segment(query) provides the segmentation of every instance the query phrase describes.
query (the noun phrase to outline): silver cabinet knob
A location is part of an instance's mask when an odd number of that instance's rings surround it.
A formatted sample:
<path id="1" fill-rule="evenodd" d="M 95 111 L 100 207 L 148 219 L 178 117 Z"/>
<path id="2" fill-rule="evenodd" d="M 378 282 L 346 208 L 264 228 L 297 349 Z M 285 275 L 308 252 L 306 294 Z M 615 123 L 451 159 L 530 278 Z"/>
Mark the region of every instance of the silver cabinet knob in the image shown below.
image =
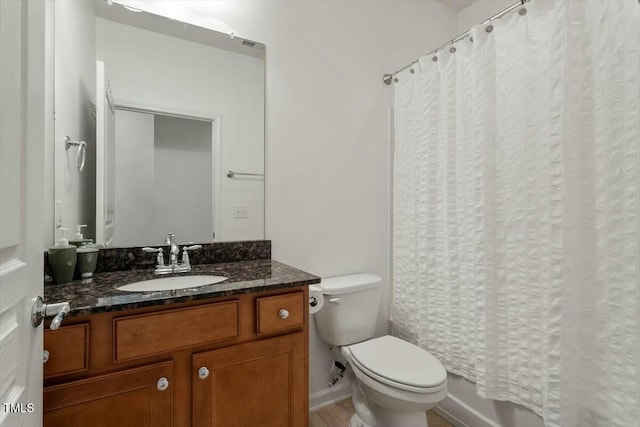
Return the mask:
<path id="1" fill-rule="evenodd" d="M 278 314 L 281 319 L 287 319 L 289 316 L 289 311 L 283 308 L 279 310 Z"/>
<path id="2" fill-rule="evenodd" d="M 169 381 L 164 376 L 157 381 L 157 389 L 160 391 L 165 391 L 169 386 Z"/>
<path id="3" fill-rule="evenodd" d="M 48 361 L 50 357 L 50 353 L 46 350 L 44 350 L 43 353 L 43 364 L 46 364 Z"/>
<path id="4" fill-rule="evenodd" d="M 200 367 L 198 371 L 198 377 L 203 380 L 207 378 L 209 375 L 209 370 L 205 367 Z"/>

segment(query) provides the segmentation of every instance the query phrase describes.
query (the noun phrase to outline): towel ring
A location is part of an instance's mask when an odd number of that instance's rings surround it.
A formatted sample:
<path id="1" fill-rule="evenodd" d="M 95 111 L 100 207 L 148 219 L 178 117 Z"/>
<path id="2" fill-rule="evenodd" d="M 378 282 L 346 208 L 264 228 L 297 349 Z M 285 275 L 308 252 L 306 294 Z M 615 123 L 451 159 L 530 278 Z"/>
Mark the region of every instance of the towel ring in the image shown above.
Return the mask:
<path id="1" fill-rule="evenodd" d="M 76 156 L 76 163 L 78 171 L 81 172 L 84 168 L 86 157 L 86 145 L 87 145 L 85 141 L 79 141 L 71 140 L 69 136 L 65 136 L 65 150 L 68 151 L 72 147 L 79 147 Z"/>

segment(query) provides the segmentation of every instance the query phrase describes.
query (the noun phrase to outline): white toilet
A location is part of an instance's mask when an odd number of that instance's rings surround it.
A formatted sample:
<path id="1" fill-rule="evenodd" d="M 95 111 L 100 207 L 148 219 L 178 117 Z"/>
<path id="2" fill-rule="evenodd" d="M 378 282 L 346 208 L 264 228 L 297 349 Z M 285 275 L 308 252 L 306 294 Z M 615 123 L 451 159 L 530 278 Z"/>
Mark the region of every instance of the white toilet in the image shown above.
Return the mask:
<path id="1" fill-rule="evenodd" d="M 374 275 L 364 273 L 323 279 L 320 285 L 325 305 L 315 314 L 317 328 L 320 336 L 328 345 L 337 346 L 356 376 L 352 381 L 352 399 L 356 413 L 351 420 L 350 427 L 427 427 L 426 412 L 444 399 L 447 393 L 446 372 L 441 363 L 430 353 L 410 343 L 389 335 L 373 339 L 380 298 L 381 279 Z"/>

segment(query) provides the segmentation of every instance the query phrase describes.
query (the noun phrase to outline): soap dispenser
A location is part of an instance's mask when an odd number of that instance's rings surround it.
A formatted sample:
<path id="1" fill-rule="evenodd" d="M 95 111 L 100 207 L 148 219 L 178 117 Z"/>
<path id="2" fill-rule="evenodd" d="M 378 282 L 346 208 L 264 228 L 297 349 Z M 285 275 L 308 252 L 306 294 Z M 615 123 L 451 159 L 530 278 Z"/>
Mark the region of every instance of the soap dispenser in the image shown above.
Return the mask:
<path id="1" fill-rule="evenodd" d="M 82 279 L 87 279 L 92 277 L 97 265 L 97 261 L 99 253 L 99 249 L 93 245 L 87 244 L 88 245 L 81 246 L 77 248 L 77 262 L 75 270 L 75 278 Z"/>
<path id="2" fill-rule="evenodd" d="M 76 264 L 76 258 L 77 246 L 69 245 L 69 241 L 66 237 L 67 228 L 60 228 L 61 236 L 56 242 L 54 247 L 48 249 L 48 261 L 52 274 L 54 283 L 64 283 L 69 282 L 72 280 Z"/>
<path id="3" fill-rule="evenodd" d="M 92 239 L 84 239 L 82 232 L 82 228 L 88 227 L 86 225 L 74 225 L 74 232 L 69 242 L 71 244 L 78 247 L 82 247 L 92 243 Z"/>

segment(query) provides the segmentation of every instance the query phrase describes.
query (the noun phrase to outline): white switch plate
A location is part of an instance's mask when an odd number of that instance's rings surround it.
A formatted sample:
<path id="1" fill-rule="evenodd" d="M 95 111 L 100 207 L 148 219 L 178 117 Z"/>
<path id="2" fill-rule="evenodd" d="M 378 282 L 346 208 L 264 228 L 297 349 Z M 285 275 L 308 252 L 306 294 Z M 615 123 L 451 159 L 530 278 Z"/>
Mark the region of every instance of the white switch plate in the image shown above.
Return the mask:
<path id="1" fill-rule="evenodd" d="M 234 218 L 239 219 L 243 219 L 247 218 L 247 206 L 234 206 L 233 208 L 233 212 Z"/>

